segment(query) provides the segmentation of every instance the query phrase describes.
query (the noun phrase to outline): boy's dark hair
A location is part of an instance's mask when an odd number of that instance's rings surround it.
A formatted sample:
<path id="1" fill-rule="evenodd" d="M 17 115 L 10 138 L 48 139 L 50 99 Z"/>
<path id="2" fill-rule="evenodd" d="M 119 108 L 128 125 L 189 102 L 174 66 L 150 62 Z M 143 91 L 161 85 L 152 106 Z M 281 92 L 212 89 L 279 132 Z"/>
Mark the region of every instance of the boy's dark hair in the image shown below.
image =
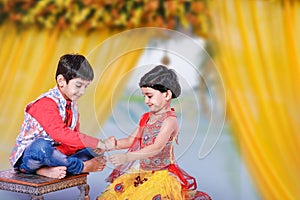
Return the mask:
<path id="1" fill-rule="evenodd" d="M 67 84 L 71 79 L 78 78 L 89 81 L 92 81 L 94 77 L 94 73 L 92 68 L 88 61 L 83 55 L 75 54 L 67 54 L 60 57 L 60 58 L 57 69 L 55 79 L 60 73 L 65 79 Z"/>
<path id="2" fill-rule="evenodd" d="M 169 89 L 172 93 L 172 98 L 176 98 L 180 95 L 181 91 L 181 88 L 175 70 L 167 68 L 167 67 L 162 65 L 158 65 L 147 73 L 140 79 L 139 86 L 142 87 L 150 87 L 161 92 L 165 92 Z"/>

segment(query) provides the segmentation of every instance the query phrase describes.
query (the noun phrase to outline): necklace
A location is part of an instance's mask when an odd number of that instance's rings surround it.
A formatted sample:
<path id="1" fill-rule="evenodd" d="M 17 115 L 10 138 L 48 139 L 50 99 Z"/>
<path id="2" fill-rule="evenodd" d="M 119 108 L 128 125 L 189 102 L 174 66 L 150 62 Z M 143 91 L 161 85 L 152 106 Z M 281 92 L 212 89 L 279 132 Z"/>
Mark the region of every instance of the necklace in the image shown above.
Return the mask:
<path id="1" fill-rule="evenodd" d="M 148 121 L 149 124 L 153 124 L 155 122 L 160 118 L 162 117 L 160 116 L 163 116 L 166 112 L 162 113 L 156 114 L 155 113 L 151 113 L 151 114 Z"/>

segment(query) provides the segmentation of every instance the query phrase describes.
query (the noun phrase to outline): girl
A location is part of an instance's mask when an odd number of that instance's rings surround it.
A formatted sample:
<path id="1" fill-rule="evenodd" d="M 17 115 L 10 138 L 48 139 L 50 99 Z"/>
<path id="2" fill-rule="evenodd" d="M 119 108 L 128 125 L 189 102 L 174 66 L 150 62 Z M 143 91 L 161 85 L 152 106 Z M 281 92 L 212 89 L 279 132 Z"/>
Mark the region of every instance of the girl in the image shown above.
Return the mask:
<path id="1" fill-rule="evenodd" d="M 120 200 L 153 199 L 153 200 L 166 199 L 178 200 L 183 199 L 202 199 L 207 200 L 212 199 L 206 194 L 196 190 L 196 180 L 181 169 L 175 163 L 173 146 L 178 134 L 178 125 L 175 112 L 171 107 L 171 99 L 180 96 L 181 90 L 175 71 L 164 66 L 159 65 L 144 75 L 141 79 L 139 85 L 145 98 L 145 102 L 148 106 L 150 111 L 142 116 L 139 123 L 139 127 L 127 138 L 119 139 L 116 144 L 115 149 L 123 149 L 128 148 L 127 153 L 110 155 L 109 159 L 116 167 L 107 179 L 111 183 L 103 193 L 98 198 L 98 200 L 107 200 L 116 199 Z M 134 161 L 139 160 L 139 169 L 132 168 Z"/>

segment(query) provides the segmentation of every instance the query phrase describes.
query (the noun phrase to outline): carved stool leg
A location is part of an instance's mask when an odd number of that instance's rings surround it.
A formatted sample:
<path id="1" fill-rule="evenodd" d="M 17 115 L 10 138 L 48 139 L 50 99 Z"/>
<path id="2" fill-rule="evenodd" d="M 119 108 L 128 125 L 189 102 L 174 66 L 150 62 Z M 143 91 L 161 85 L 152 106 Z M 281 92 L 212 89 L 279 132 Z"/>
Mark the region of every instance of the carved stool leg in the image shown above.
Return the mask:
<path id="1" fill-rule="evenodd" d="M 89 196 L 89 192 L 90 188 L 88 184 L 86 184 L 78 186 L 78 188 L 80 191 L 80 193 L 79 200 L 90 200 Z"/>
<path id="2" fill-rule="evenodd" d="M 44 199 L 43 195 L 37 195 L 39 196 L 35 195 L 31 195 L 31 200 L 44 200 Z"/>

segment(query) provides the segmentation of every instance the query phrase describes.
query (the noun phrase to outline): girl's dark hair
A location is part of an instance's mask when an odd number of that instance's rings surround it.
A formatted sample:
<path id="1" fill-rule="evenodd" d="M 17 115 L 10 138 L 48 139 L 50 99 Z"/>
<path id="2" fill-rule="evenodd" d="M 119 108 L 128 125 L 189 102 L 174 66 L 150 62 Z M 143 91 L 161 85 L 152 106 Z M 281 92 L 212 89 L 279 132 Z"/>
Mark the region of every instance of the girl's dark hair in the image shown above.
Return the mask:
<path id="1" fill-rule="evenodd" d="M 176 72 L 172 69 L 170 69 L 162 65 L 158 65 L 147 73 L 140 79 L 139 86 L 142 87 L 150 87 L 156 90 L 158 90 L 162 92 L 167 92 L 165 91 L 169 90 L 172 92 L 172 98 L 176 98 L 180 95 L 181 91 L 181 89 Z"/>
<path id="2" fill-rule="evenodd" d="M 59 61 L 56 73 L 56 79 L 59 74 L 63 75 L 65 79 L 67 84 L 72 79 L 76 78 L 80 78 L 84 80 L 91 81 L 93 80 L 94 76 L 93 70 L 87 59 L 82 55 L 76 54 L 66 54 L 61 57 Z"/>

